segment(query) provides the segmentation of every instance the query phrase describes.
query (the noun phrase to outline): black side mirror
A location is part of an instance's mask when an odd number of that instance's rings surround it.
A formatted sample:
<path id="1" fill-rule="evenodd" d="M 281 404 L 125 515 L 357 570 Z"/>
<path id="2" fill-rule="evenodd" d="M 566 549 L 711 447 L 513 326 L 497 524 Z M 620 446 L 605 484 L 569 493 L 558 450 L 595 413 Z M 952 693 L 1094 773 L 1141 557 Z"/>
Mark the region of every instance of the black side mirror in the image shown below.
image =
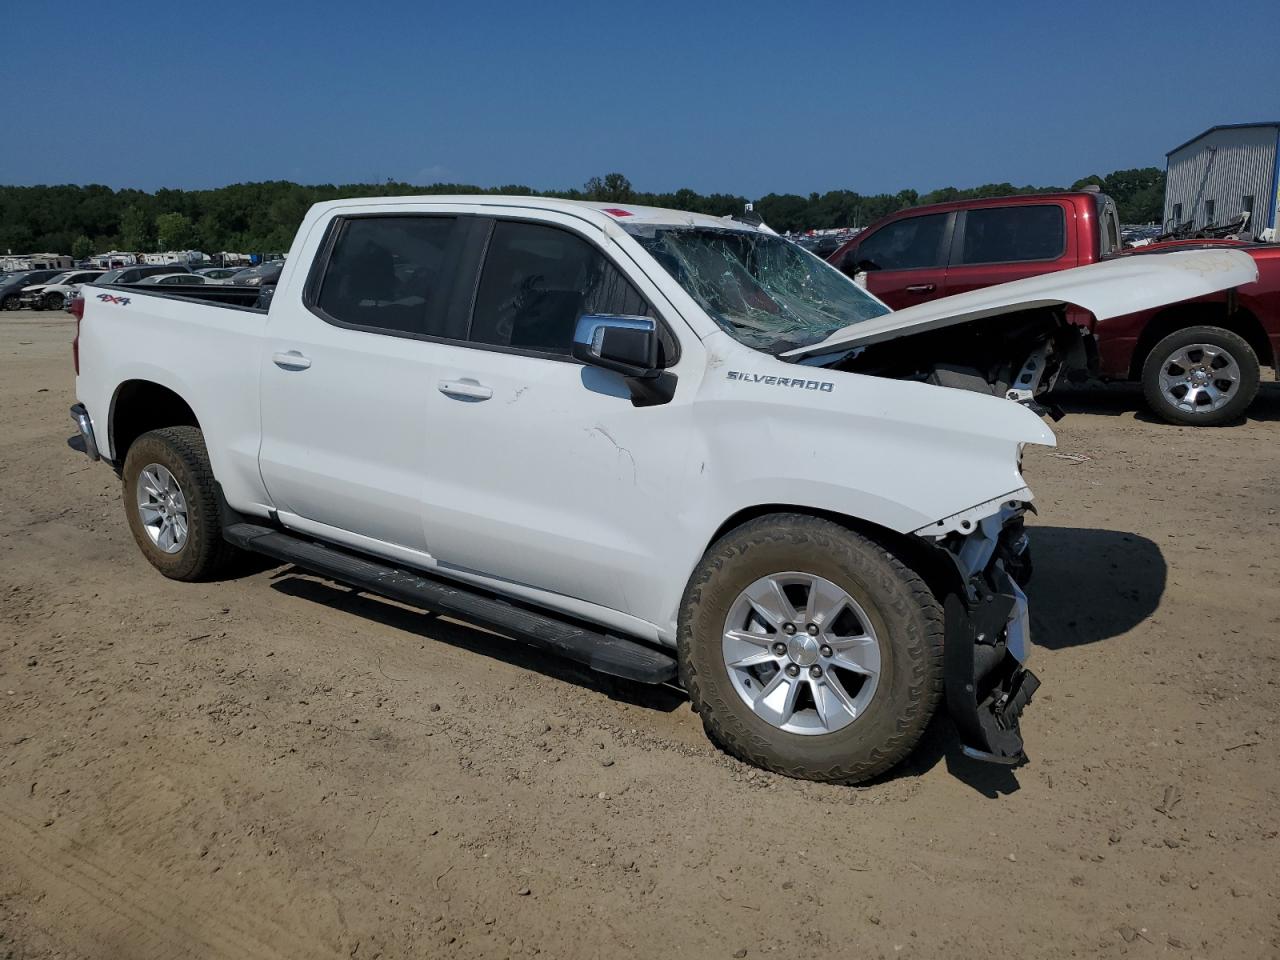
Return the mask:
<path id="1" fill-rule="evenodd" d="M 601 315 L 584 315 L 578 321 L 572 346 L 572 356 L 586 364 L 617 372 L 625 376 L 634 406 L 649 406 L 665 404 L 673 398 L 677 381 L 676 375 L 659 367 L 659 340 L 657 322 L 650 317 Z"/>
<path id="2" fill-rule="evenodd" d="M 600 315 L 584 315 L 578 321 L 572 345 L 572 356 L 584 363 L 614 371 L 631 378 L 654 379 L 662 373 L 658 362 L 659 346 L 656 320 L 648 317 Z"/>

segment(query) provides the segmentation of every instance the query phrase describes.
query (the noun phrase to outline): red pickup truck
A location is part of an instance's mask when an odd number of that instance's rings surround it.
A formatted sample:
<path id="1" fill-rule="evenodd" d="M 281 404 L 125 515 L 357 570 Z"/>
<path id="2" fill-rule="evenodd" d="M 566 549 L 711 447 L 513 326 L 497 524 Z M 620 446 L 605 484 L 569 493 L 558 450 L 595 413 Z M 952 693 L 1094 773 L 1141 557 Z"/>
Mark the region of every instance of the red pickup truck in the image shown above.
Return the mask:
<path id="1" fill-rule="evenodd" d="M 1257 263 L 1259 280 L 1226 292 L 1097 323 L 1086 310 L 1069 310 L 1069 318 L 1093 332 L 1098 350 L 1097 374 L 1104 379 L 1140 381 L 1152 412 L 1171 422 L 1190 425 L 1219 425 L 1239 419 L 1257 394 L 1261 364 L 1277 369 L 1280 359 L 1280 245 L 1223 240 L 1172 241 L 1130 250 L 1122 249 L 1116 204 L 1103 193 L 1081 191 L 960 201 L 903 210 L 879 220 L 831 254 L 827 259 L 895 309 L 984 287 L 1098 262 L 1112 257 L 1156 255 L 1165 250 L 1230 245 L 1247 251 Z"/>

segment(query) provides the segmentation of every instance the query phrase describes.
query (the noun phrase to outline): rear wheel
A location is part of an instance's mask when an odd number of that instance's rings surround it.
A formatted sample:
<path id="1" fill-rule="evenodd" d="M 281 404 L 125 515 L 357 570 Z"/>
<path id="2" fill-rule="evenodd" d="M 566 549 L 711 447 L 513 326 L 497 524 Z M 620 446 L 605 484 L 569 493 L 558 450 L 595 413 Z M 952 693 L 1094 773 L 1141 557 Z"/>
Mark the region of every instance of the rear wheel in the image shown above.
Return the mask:
<path id="1" fill-rule="evenodd" d="M 17 310 L 21 304 L 17 295 L 9 295 L 5 297 L 0 305 L 5 310 Z"/>
<path id="2" fill-rule="evenodd" d="M 853 784 L 874 777 L 895 765 L 913 749 L 937 707 L 942 685 L 942 611 L 922 579 L 880 546 L 832 522 L 802 515 L 778 514 L 752 521 L 715 543 L 696 570 L 682 604 L 678 641 L 681 678 L 709 736 L 737 758 L 790 777 Z"/>
<path id="3" fill-rule="evenodd" d="M 1142 384 L 1145 398 L 1152 412 L 1171 423 L 1196 426 L 1216 426 L 1231 422 L 1242 416 L 1257 394 L 1260 376 L 1258 359 L 1250 345 L 1236 333 L 1214 326 L 1196 326 L 1176 331 L 1158 342 L 1147 357 L 1142 370 Z"/>
<path id="4" fill-rule="evenodd" d="M 124 503 L 133 537 L 149 562 L 169 578 L 188 581 L 209 579 L 221 571 L 236 552 L 222 538 L 217 491 L 201 431 L 197 427 L 179 426 L 151 431 L 140 436 L 129 448 L 122 471 Z"/>

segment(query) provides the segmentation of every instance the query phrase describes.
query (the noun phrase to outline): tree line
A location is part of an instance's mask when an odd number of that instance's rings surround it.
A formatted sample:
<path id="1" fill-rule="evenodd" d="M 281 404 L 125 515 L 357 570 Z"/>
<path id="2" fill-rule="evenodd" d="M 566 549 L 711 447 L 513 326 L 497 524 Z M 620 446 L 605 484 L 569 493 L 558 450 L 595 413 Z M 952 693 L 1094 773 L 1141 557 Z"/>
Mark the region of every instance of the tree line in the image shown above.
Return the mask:
<path id="1" fill-rule="evenodd" d="M 114 190 L 103 185 L 0 186 L 0 251 L 69 253 L 78 258 L 110 250 L 142 251 L 196 249 L 204 251 L 281 252 L 288 250 L 298 225 L 311 204 L 347 197 L 458 194 L 503 194 L 538 195 L 668 207 L 719 216 L 741 213 L 748 198 L 733 194 L 702 194 L 687 188 L 665 193 L 638 192 L 622 173 L 591 178 L 581 189 L 540 192 L 519 184 L 488 188 L 464 184 L 411 185 L 406 183 L 302 185 L 286 181 L 237 184 L 209 190 L 160 189 L 152 193 L 130 189 Z M 866 225 L 883 216 L 909 206 L 953 200 L 1062 190 L 1061 186 L 1020 186 L 1000 182 L 967 189 L 948 187 L 922 194 L 907 189 L 894 194 L 864 195 L 847 189 L 803 195 L 771 193 L 755 201 L 755 210 L 777 231 L 792 231 Z M 1130 224 L 1162 220 L 1165 172 L 1157 168 L 1142 168 L 1085 177 L 1071 185 L 1072 190 L 1094 183 L 1116 200 L 1122 221 Z"/>

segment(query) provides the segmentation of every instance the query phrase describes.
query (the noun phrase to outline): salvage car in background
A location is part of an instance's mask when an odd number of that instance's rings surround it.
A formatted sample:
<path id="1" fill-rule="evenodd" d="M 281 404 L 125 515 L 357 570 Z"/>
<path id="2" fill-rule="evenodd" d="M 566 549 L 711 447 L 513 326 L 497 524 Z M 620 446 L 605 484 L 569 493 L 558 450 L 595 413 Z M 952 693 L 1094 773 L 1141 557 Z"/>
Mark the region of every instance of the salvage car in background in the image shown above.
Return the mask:
<path id="1" fill-rule="evenodd" d="M 137 281 L 138 286 L 153 286 L 157 285 L 168 286 L 182 285 L 197 286 L 208 284 L 214 284 L 218 282 L 197 273 L 163 273 L 152 275 Z"/>
<path id="2" fill-rule="evenodd" d="M 607 673 L 653 684 L 680 678 L 712 739 L 741 759 L 793 777 L 855 783 L 883 773 L 911 752 L 944 695 L 970 756 L 1007 763 L 1023 758 L 1019 718 L 1039 683 L 1025 666 L 1030 651 L 1024 514 L 1033 499 L 1020 470 L 1025 444 L 1054 444 L 1053 432 L 1030 410 L 959 374 L 980 343 L 992 365 L 1024 370 L 1036 359 L 1036 383 L 1020 384 L 1030 405 L 1063 335 L 1080 336 L 1063 315 L 1068 300 L 1104 317 L 1252 281 L 1250 257 L 1229 251 L 1116 261 L 892 312 L 826 263 L 758 225 L 669 210 L 519 196 L 348 199 L 314 206 L 303 221 L 269 310 L 206 301 L 252 289 L 86 285 L 73 349 L 78 402 L 71 410 L 90 456 L 106 458 L 122 476 L 125 512 L 138 547 L 162 574 L 181 581 L 216 577 L 236 548 L 266 554 L 368 590 L 479 623 Z"/>
<path id="3" fill-rule="evenodd" d="M 102 284 L 135 284 L 145 278 L 162 274 L 185 273 L 191 273 L 187 268 L 177 264 L 149 265 L 144 264 L 121 267 L 110 271 L 98 278 L 97 283 Z"/>
<path id="4" fill-rule="evenodd" d="M 1070 318 L 1095 334 L 1098 359 L 1092 370 L 1103 379 L 1140 381 L 1150 410 L 1168 421 L 1186 425 L 1221 425 L 1243 416 L 1258 391 L 1261 363 L 1276 368 L 1280 357 L 1280 245 L 1204 240 L 1158 243 L 1127 252 L 1122 247 L 1115 205 L 1104 193 L 1075 192 L 978 199 L 911 208 L 883 218 L 837 250 L 829 260 L 891 306 L 902 307 L 989 286 L 1125 256 L 1154 256 L 1170 251 L 1228 247 L 1244 251 L 1258 263 L 1258 279 L 1246 285 L 1097 322 L 1086 310 L 1071 310 Z"/>
<path id="5" fill-rule="evenodd" d="M 21 294 L 24 288 L 41 283 L 66 272 L 65 268 L 22 271 L 9 274 L 0 282 L 0 309 L 9 310 L 19 310 Z"/>
<path id="6" fill-rule="evenodd" d="M 273 285 L 278 282 L 285 262 L 277 260 L 239 270 L 229 278 L 229 282 L 233 285 L 264 286 Z"/>
<path id="7" fill-rule="evenodd" d="M 51 278 L 47 282 L 26 287 L 22 291 L 19 299 L 21 308 L 37 310 L 61 310 L 75 294 L 79 284 L 95 280 L 104 274 L 103 270 L 76 270 L 61 273 Z"/>
<path id="8" fill-rule="evenodd" d="M 235 267 L 211 267 L 207 268 L 201 268 L 194 271 L 195 273 L 205 277 L 210 281 L 225 282 L 229 283 L 234 275 L 239 272 L 241 268 Z"/>

